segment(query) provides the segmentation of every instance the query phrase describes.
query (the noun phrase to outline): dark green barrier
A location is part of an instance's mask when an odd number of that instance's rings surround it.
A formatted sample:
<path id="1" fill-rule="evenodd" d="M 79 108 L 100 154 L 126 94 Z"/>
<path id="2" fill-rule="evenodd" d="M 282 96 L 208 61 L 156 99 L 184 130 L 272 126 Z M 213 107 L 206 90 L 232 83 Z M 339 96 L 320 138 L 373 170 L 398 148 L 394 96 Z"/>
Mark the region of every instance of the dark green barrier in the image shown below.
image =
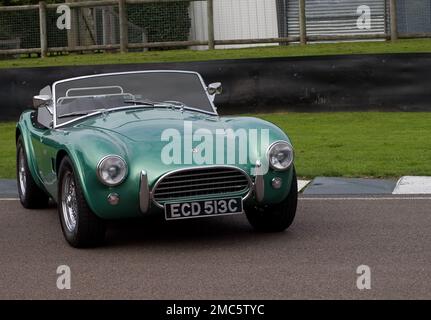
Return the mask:
<path id="1" fill-rule="evenodd" d="M 23 110 L 31 106 L 32 96 L 38 94 L 39 90 L 46 85 L 61 79 L 89 74 L 123 71 L 157 69 L 173 69 L 199 71 L 207 83 L 218 81 L 223 83 L 224 93 L 215 100 L 222 114 L 257 112 L 269 112 L 282 110 L 308 112 L 313 111 L 365 111 L 370 110 L 393 111 L 431 111 L 431 54 L 397 54 L 395 55 L 368 55 L 259 59 L 230 60 L 203 62 L 112 65 L 10 69 L 0 69 L 0 97 L 1 105 L 0 120 L 16 119 Z"/>

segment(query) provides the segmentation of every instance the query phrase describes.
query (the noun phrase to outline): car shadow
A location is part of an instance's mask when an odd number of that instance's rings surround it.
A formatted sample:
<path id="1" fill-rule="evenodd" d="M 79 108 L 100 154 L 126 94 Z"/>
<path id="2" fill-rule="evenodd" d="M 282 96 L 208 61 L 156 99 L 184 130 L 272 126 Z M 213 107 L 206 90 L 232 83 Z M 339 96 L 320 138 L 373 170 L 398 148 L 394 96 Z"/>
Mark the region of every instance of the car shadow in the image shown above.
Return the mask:
<path id="1" fill-rule="evenodd" d="M 289 232 L 273 233 L 263 233 L 254 231 L 243 214 L 230 216 L 180 220 L 172 221 L 165 221 L 162 217 L 150 216 L 140 219 L 113 221 L 109 222 L 106 238 L 106 247 L 129 246 L 134 245 L 141 246 L 169 246 L 180 243 L 183 245 L 199 243 L 201 245 L 217 245 L 221 246 L 244 241 L 248 243 L 264 239 L 271 238 L 286 237 Z"/>

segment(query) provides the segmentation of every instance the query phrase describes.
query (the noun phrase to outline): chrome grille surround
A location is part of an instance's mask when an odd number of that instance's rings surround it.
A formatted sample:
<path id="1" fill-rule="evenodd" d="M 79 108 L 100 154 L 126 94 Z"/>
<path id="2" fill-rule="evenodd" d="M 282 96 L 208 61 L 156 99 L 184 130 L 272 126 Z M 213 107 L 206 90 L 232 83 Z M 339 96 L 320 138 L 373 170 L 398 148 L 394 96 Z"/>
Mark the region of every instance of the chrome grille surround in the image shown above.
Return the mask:
<path id="1" fill-rule="evenodd" d="M 203 199 L 207 197 L 215 198 L 218 196 L 242 196 L 243 200 L 247 199 L 253 191 L 253 183 L 249 175 L 243 170 L 235 166 L 221 165 L 209 166 L 195 167 L 175 170 L 167 173 L 159 178 L 155 184 L 151 192 L 152 200 L 158 207 L 163 208 L 165 202 L 179 201 L 183 200 L 187 201 L 188 198 Z"/>

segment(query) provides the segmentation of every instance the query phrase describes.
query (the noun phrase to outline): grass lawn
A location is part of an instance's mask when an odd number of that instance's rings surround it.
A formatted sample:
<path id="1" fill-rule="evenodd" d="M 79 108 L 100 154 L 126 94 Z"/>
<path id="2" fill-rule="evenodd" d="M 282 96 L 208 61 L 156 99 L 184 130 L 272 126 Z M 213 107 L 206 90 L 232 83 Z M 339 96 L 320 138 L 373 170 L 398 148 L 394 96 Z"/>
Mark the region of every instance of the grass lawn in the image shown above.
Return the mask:
<path id="1" fill-rule="evenodd" d="M 403 175 L 431 175 L 431 113 L 393 113 L 365 112 L 363 113 L 289 113 L 261 114 L 257 116 L 277 124 L 290 135 L 296 151 L 296 165 L 299 176 L 311 178 L 317 176 L 376 177 L 399 177 Z M 15 168 L 14 123 L 0 123 L 0 178 L 13 178 L 15 174 Z"/>
<path id="2" fill-rule="evenodd" d="M 363 177 L 397 177 L 405 175 L 431 175 L 431 113 L 405 113 L 361 112 L 359 113 L 289 113 L 260 115 L 258 116 L 276 124 L 290 135 L 296 151 L 296 163 L 298 175 L 304 177 L 328 176 Z"/>
<path id="3" fill-rule="evenodd" d="M 15 123 L 11 123 L 0 123 L 0 178 L 14 178 L 15 176 L 15 143 Z"/>
<path id="4" fill-rule="evenodd" d="M 84 54 L 72 54 L 61 56 L 54 56 L 42 59 L 40 58 L 25 58 L 10 60 L 0 60 L 0 68 L 57 66 L 70 65 L 120 64 L 132 63 L 169 62 L 198 61 L 228 59 L 254 58 L 275 57 L 309 56 L 326 55 L 359 54 L 392 53 L 431 52 L 431 39 L 415 39 L 413 40 L 401 40 L 394 42 L 353 42 L 345 43 L 313 44 L 305 46 L 294 45 L 270 47 L 264 47 L 241 49 L 231 49 L 204 51 L 188 50 L 174 50 L 154 51 L 122 54 L 114 53 Z"/>

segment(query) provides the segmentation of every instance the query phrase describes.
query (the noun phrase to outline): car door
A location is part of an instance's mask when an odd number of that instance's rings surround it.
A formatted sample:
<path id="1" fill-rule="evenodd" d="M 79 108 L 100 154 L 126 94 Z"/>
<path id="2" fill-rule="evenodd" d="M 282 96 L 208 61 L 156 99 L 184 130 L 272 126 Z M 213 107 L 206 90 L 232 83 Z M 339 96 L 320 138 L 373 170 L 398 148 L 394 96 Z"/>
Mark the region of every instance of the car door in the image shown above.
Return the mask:
<path id="1" fill-rule="evenodd" d="M 41 106 L 36 110 L 35 121 L 35 129 L 31 135 L 31 139 L 35 156 L 36 164 L 39 177 L 42 182 L 49 193 L 52 195 L 56 193 L 56 181 L 57 179 L 55 169 L 55 160 L 57 152 L 57 148 L 52 137 L 52 113 L 48 106 Z"/>

